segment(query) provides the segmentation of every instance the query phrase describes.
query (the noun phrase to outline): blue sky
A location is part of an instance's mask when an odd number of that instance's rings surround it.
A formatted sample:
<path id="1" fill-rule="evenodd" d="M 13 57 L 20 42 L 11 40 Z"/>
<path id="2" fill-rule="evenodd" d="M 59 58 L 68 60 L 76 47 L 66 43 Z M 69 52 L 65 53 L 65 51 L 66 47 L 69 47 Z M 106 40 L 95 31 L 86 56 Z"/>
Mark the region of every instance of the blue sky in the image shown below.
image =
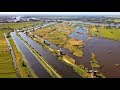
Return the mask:
<path id="1" fill-rule="evenodd" d="M 120 12 L 0 12 L 0 15 L 120 15 Z"/>

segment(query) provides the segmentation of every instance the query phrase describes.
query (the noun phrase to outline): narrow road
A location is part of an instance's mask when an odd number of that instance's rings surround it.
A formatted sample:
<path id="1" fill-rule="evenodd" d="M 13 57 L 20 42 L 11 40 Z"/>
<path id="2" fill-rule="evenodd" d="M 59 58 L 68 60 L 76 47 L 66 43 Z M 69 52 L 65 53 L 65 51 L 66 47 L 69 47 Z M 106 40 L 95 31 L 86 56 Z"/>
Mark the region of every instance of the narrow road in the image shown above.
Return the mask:
<path id="1" fill-rule="evenodd" d="M 12 56 L 14 67 L 15 68 L 17 72 L 17 76 L 20 78 L 21 77 L 19 72 L 18 69 L 17 65 L 16 64 L 16 59 L 12 48 L 8 38 L 7 39 L 5 32 L 4 34 L 7 44 Z"/>

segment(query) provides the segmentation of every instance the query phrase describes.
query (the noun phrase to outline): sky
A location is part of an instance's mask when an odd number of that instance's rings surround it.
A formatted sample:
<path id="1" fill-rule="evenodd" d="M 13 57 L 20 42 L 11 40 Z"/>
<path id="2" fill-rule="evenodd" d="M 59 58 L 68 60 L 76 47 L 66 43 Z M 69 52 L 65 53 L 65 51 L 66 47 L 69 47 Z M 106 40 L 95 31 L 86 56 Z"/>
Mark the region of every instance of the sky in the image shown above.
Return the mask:
<path id="1" fill-rule="evenodd" d="M 0 15 L 120 15 L 120 12 L 0 12 Z"/>

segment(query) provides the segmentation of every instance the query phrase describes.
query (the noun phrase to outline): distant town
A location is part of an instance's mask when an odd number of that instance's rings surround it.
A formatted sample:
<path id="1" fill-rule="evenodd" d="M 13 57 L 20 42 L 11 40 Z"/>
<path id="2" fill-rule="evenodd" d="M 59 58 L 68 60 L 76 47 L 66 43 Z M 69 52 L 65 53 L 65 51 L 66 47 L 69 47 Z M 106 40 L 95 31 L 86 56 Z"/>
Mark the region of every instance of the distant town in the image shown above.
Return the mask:
<path id="1" fill-rule="evenodd" d="M 97 23 L 112 24 L 116 24 L 114 25 L 119 24 L 120 24 L 120 22 L 116 22 L 112 19 L 120 19 L 120 17 L 118 16 L 0 16 L 0 23 L 9 23 L 14 22 L 12 23 L 16 22 L 14 23 L 19 22 L 24 22 L 35 21 L 39 21 L 54 22 L 69 21 L 79 21 L 88 22 Z"/>

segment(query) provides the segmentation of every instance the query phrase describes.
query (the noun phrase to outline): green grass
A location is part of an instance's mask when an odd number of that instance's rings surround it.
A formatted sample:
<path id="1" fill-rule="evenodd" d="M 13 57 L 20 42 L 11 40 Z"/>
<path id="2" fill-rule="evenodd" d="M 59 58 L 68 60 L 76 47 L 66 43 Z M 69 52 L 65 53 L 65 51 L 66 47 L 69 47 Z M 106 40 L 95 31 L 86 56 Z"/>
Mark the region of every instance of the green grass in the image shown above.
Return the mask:
<path id="1" fill-rule="evenodd" d="M 100 32 L 100 35 L 101 33 L 100 37 L 113 40 L 120 40 L 120 28 L 116 29 L 118 28 L 112 27 L 111 27 L 107 29 L 107 27 L 106 26 L 102 26 L 98 28 L 99 32 L 97 32 L 95 27 L 92 27 L 91 30 L 93 31 L 94 35 L 94 36 L 98 37 Z M 91 31 L 89 29 L 89 34 L 91 34 Z"/>
<path id="2" fill-rule="evenodd" d="M 0 72 L 0 78 L 17 78 L 15 74 L 13 73 L 1 74 Z"/>
<path id="3" fill-rule="evenodd" d="M 33 31 L 33 34 L 38 36 L 41 37 L 49 33 L 54 30 L 55 29 L 53 29 L 49 27 L 44 27 L 46 28 L 39 29 L 35 31 Z"/>
<path id="4" fill-rule="evenodd" d="M 93 67 L 95 69 L 99 69 L 100 67 L 100 66 L 96 59 L 95 58 L 95 54 L 94 53 L 90 53 L 92 54 L 91 57 L 91 62 L 90 60 L 91 67 Z M 105 77 L 101 72 L 97 70 L 96 76 L 98 77 L 96 78 L 105 78 Z"/>
<path id="5" fill-rule="evenodd" d="M 64 48 L 69 49 L 72 54 L 78 57 L 82 57 L 83 55 L 82 48 L 83 42 L 81 40 L 77 40 L 73 38 L 69 38 L 71 39 L 68 39 L 64 45 Z"/>
<path id="6" fill-rule="evenodd" d="M 68 37 L 70 33 L 74 31 L 74 26 L 70 25 L 68 24 L 70 23 L 63 22 L 65 23 L 60 23 L 56 25 L 53 25 L 51 29 L 51 27 L 46 27 L 39 30 L 39 29 L 34 32 L 32 32 L 33 34 L 38 36 L 46 40 L 47 40 L 52 43 L 56 45 L 56 46 L 63 47 L 69 49 L 72 54 L 76 56 L 81 57 L 83 56 L 82 47 L 82 43 L 79 39 L 79 41 L 74 39 L 72 39 Z"/>
<path id="7" fill-rule="evenodd" d="M 47 63 L 47 61 L 42 58 L 34 49 L 30 47 L 28 43 L 26 43 L 26 41 L 18 34 L 17 33 L 18 36 L 24 43 L 33 54 L 38 60 L 41 64 L 48 72 L 53 78 L 61 78 L 62 76 L 58 74 L 54 68 L 50 65 Z"/>
<path id="8" fill-rule="evenodd" d="M 67 39 L 69 34 L 73 31 L 74 31 L 74 27 L 72 26 L 68 26 L 69 23 L 68 23 L 64 22 L 66 23 L 61 23 L 54 25 L 50 27 L 45 27 L 41 29 L 34 32 L 33 33 L 38 36 L 43 38 L 44 39 L 45 39 L 56 45 L 60 47 L 65 43 Z"/>
<path id="9" fill-rule="evenodd" d="M 38 21 L 40 22 L 27 22 L 13 23 L 4 23 L 0 25 L 0 63 L 1 63 L 0 66 L 1 64 L 0 68 L 4 68 L 3 70 L 5 69 L 4 73 L 5 72 L 8 73 L 10 69 L 11 70 L 15 72 L 15 73 L 13 73 L 9 76 L 9 74 L 4 74 L 5 75 L 4 77 L 14 77 L 16 74 L 15 69 L 14 69 L 12 61 L 12 57 L 7 46 L 7 44 L 4 37 L 4 33 L 9 33 L 13 31 L 14 29 L 25 28 L 26 28 L 36 25 L 44 23 L 42 22 Z M 21 66 L 21 64 L 23 60 L 22 61 L 22 57 L 20 53 L 20 52 L 17 51 L 16 47 L 11 39 L 10 38 L 11 43 L 12 43 L 16 58 L 17 58 L 17 64 L 20 70 L 20 73 L 22 77 L 28 77 L 29 74 L 31 78 L 32 76 L 30 73 L 29 69 L 26 67 Z M 2 63 L 1 62 L 5 62 L 4 64 Z M 2 72 L 4 71 L 0 71 L 0 73 Z M 7 67 L 8 70 L 6 70 Z M 0 76 L 1 77 L 1 73 Z M 3 73 L 2 75 L 3 77 Z M 6 62 L 7 61 L 9 62 Z"/>
<path id="10" fill-rule="evenodd" d="M 59 50 L 55 50 L 51 48 L 47 45 L 42 42 L 41 38 L 33 37 L 29 34 L 29 37 L 32 37 L 32 39 L 39 43 L 43 45 L 43 47 L 47 49 L 53 54 L 57 56 L 57 58 L 68 65 L 73 68 L 74 71 L 78 73 L 78 74 L 84 78 L 91 78 L 91 77 L 90 73 L 88 73 L 89 69 L 88 71 L 88 67 L 87 69 L 84 65 L 80 64 L 82 65 L 77 65 L 75 64 L 75 60 L 70 57 L 67 55 L 61 55 L 59 54 Z M 100 74 L 99 70 L 96 76 L 99 78 L 105 78 L 102 74 L 101 72 Z M 92 66 L 94 67 L 94 66 L 98 68 L 101 67 L 97 64 L 99 63 L 95 60 L 94 62 L 96 63 Z M 93 59 L 93 54 L 92 57 Z"/>
<path id="11" fill-rule="evenodd" d="M 101 72 L 97 70 L 96 77 L 99 78 L 106 78 Z"/>
<path id="12" fill-rule="evenodd" d="M 86 68 L 82 65 L 77 65 L 75 64 L 75 60 L 70 57 L 67 55 L 64 55 L 57 57 L 62 61 L 66 63 L 68 65 L 73 68 L 74 71 L 78 73 L 78 74 L 84 78 L 91 78 L 91 75 L 88 73 L 88 69 Z"/>
<path id="13" fill-rule="evenodd" d="M 10 28 L 16 29 L 23 28 L 27 28 L 35 25 L 42 24 L 44 23 L 42 22 L 38 21 L 40 22 L 25 22 L 13 23 L 5 23 L 0 26 L 0 28 L 4 29 L 7 28 L 7 29 Z"/>
<path id="14" fill-rule="evenodd" d="M 4 33 L 7 33 L 11 31 L 9 30 L 0 30 L 0 78 L 17 78 L 17 74 L 13 64 L 12 57 L 8 48 L 6 40 L 4 36 Z"/>
<path id="15" fill-rule="evenodd" d="M 25 63 L 26 64 L 23 59 L 22 55 L 18 50 L 14 42 L 10 36 L 9 40 L 14 52 L 16 59 L 16 63 L 19 71 L 22 78 L 33 78 L 33 76 L 29 68 L 27 67 L 29 66 L 24 66 L 21 64 Z"/>
<path id="16" fill-rule="evenodd" d="M 52 32 L 51 32 L 43 37 L 45 39 L 49 41 L 58 46 L 60 46 L 67 40 L 67 36 L 64 32 L 58 31 L 57 30 Z"/>
<path id="17" fill-rule="evenodd" d="M 100 68 L 100 66 L 96 59 L 95 58 L 95 54 L 94 53 L 90 53 L 92 54 L 90 63 L 92 64 L 90 65 L 94 68 Z"/>
<path id="18" fill-rule="evenodd" d="M 59 51 L 60 50 L 55 50 L 51 48 L 47 45 L 40 41 L 42 40 L 39 39 L 34 37 L 33 39 L 37 42 L 38 42 L 43 45 L 43 47 L 47 49 L 52 53 L 57 56 L 57 58 L 68 65 L 73 68 L 73 70 L 79 74 L 81 76 L 86 78 L 90 78 L 91 77 L 89 73 L 87 73 L 88 71 L 89 70 L 82 65 L 79 65 L 79 66 L 75 64 L 75 60 L 68 56 L 69 55 L 64 55 L 60 56 Z"/>

